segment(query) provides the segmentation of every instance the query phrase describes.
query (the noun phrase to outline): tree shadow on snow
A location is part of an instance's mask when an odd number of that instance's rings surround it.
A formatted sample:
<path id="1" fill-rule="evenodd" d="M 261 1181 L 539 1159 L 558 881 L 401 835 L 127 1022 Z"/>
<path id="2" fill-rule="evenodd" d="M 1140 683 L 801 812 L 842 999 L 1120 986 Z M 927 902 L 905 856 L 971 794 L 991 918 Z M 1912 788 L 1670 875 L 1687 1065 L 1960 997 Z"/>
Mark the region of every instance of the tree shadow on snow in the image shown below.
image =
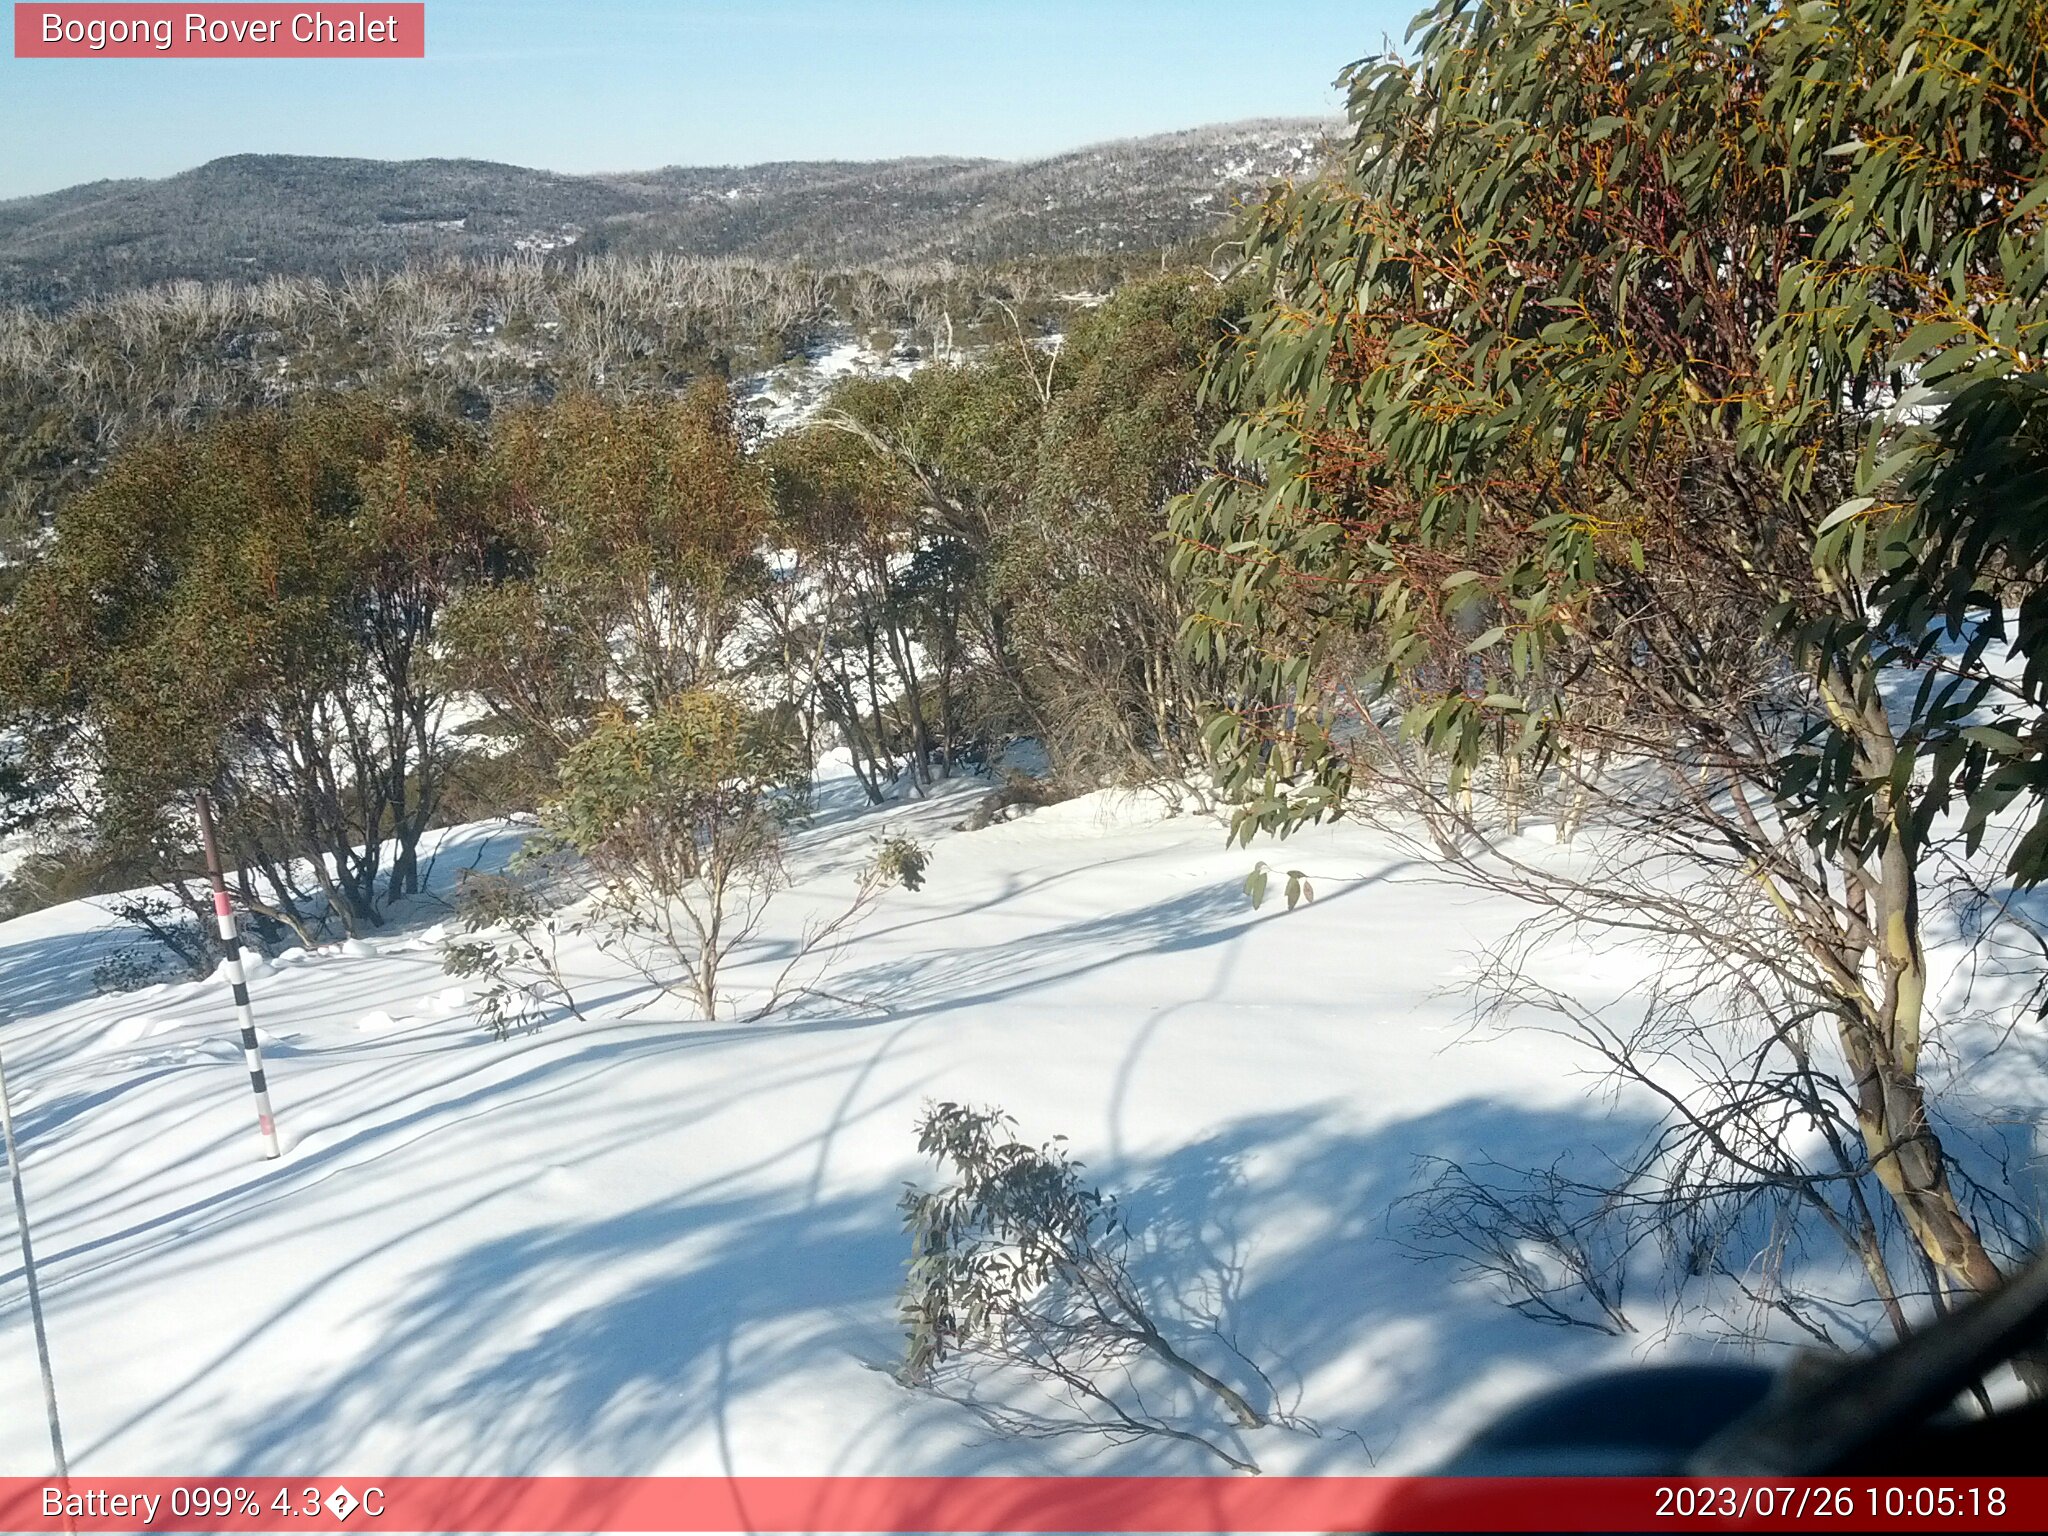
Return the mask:
<path id="1" fill-rule="evenodd" d="M 428 1268 L 361 1310 L 376 1343 L 349 1362 L 305 1375 L 255 1420 L 222 1427 L 220 1471 L 254 1475 L 358 1462 L 365 1441 L 409 1447 L 405 1465 L 378 1471 L 648 1473 L 693 1444 L 693 1470 L 709 1436 L 729 1473 L 1056 1470 L 1046 1450 L 993 1439 L 965 1412 L 853 1371 L 892 1366 L 901 1343 L 893 1308 L 907 1250 L 896 1208 L 900 1184 L 886 1180 L 827 1198 L 726 1188 L 652 1201 L 600 1220 L 557 1219 L 510 1231 Z M 1280 1406 L 1313 1416 L 1332 1433 L 1292 1449 L 1289 1468 L 1365 1470 L 1358 1444 L 1336 1431 L 1356 1431 L 1376 1454 L 1433 1444 L 1430 1425 L 1442 1408 L 1506 1365 L 1569 1373 L 1588 1338 L 1525 1321 L 1403 1252 L 1387 1214 L 1414 1183 L 1418 1156 L 1546 1162 L 1562 1147 L 1613 1144 L 1643 1130 L 1599 1106 L 1552 1111 L 1472 1099 L 1375 1129 L 1359 1129 L 1339 1107 L 1243 1118 L 1164 1157 L 1091 1169 L 1105 1188 L 1119 1191 L 1141 1240 L 1135 1267 L 1163 1314 L 1188 1328 L 1212 1313 L 1220 1331 L 1270 1371 Z M 1121 1472 L 1217 1470 L 1213 1462 L 1165 1444 L 1140 1444 L 1105 1453 L 1094 1469 Z M 763 1417 L 786 1413 L 814 1438 L 772 1465 L 761 1464 Z M 830 1420 L 831 1467 L 802 1410 L 854 1381 L 842 1414 Z M 168 1392 L 158 1411 L 176 1412 L 183 1389 Z M 871 1413 L 877 1383 L 893 1408 Z M 752 1426 L 746 1445 L 733 1438 L 733 1424 Z"/>
<path id="2" fill-rule="evenodd" d="M 1285 918 L 1278 906 L 1252 909 L 1239 881 L 1226 879 L 1120 912 L 1083 918 L 1021 934 L 1001 933 L 974 947 L 937 946 L 922 953 L 834 973 L 834 991 L 887 998 L 891 1017 L 909 1017 L 939 1011 L 953 1012 L 1018 1000 L 1032 992 L 1151 957 L 1200 951 L 1227 945 L 1253 926 Z M 1321 904 L 1327 906 L 1399 874 L 1408 864 L 1395 864 L 1332 891 Z M 942 912 L 928 921 L 945 925 L 955 914 Z"/>

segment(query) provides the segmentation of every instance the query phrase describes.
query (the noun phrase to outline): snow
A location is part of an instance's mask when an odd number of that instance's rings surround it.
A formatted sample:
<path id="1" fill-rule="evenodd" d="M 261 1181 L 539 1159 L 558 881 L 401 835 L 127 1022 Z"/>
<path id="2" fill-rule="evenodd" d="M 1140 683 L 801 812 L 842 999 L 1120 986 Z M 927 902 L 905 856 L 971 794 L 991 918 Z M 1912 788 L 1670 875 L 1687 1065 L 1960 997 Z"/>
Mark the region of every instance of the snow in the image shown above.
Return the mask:
<path id="1" fill-rule="evenodd" d="M 1060 1134 L 1146 1235 L 1141 1275 L 1164 1292 L 1213 1295 L 1227 1330 L 1323 1437 L 1272 1427 L 1241 1438 L 1270 1472 L 1397 1470 L 1425 1465 L 1515 1396 L 1630 1351 L 1584 1332 L 1539 1328 L 1403 1253 L 1388 1217 L 1421 1155 L 1546 1160 L 1563 1147 L 1625 1147 L 1641 1128 L 1630 1110 L 1596 1098 L 1547 1037 L 1472 1038 L 1451 984 L 1520 911 L 1444 881 L 1380 833 L 1319 828 L 1275 848 L 1226 849 L 1222 823 L 1172 794 L 1106 791 L 975 832 L 953 831 L 983 783 L 870 809 L 839 779 L 793 850 L 795 878 L 732 984 L 758 997 L 806 921 L 835 909 L 877 836 L 909 831 L 933 848 L 927 885 L 887 895 L 829 976 L 837 1001 L 754 1023 L 691 1020 L 576 939 L 564 965 L 589 1022 L 560 1017 L 501 1044 L 486 1036 L 425 938 L 448 915 L 429 901 L 373 941 L 286 952 L 250 985 L 287 1153 L 264 1164 L 224 982 L 95 998 L 85 977 L 120 934 L 97 908 L 74 903 L 0 925 L 6 1048 L 74 1473 L 740 1474 L 1221 1471 L 1184 1445 L 997 1440 L 963 1410 L 898 1386 L 901 1187 L 933 1178 L 911 1139 L 920 1104 L 934 1097 L 1002 1105 L 1032 1140 Z M 20 1273 L 0 1257 L 0 1401 L 38 1400 Z M 505 858 L 522 829 L 503 821 L 444 834 L 434 881 Z M 1309 871 L 1314 904 L 1252 911 L 1240 885 L 1258 858 Z M 39 1414 L 0 1415 L 0 1466 L 28 1474 L 47 1456 Z M 1586 954 L 1575 973 L 1618 991 L 1631 979 L 1622 960 Z"/>
<path id="2" fill-rule="evenodd" d="M 919 358 L 879 353 L 848 336 L 815 345 L 801 356 L 735 386 L 735 398 L 759 417 L 763 433 L 771 437 L 804 425 L 822 409 L 835 386 L 851 377 L 906 377 L 918 367 Z"/>

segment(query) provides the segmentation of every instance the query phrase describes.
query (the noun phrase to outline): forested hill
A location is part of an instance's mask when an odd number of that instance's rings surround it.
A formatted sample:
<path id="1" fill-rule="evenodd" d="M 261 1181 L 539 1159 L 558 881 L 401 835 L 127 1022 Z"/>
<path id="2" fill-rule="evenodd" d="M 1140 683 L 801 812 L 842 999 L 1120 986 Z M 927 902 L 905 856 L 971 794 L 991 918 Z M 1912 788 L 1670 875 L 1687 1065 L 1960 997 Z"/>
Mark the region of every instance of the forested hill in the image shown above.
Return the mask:
<path id="1" fill-rule="evenodd" d="M 1177 245 L 1220 226 L 1234 201 L 1314 164 L 1329 121 L 1300 118 L 1231 124 L 1094 146 L 1037 161 L 1009 162 L 949 158 L 868 162 L 800 162 L 579 177 L 475 160 L 387 161 L 239 154 L 160 180 L 107 181 L 0 203 L 0 299 L 47 304 L 168 279 L 246 277 L 386 269 L 420 257 L 512 255 L 522 251 L 662 249 L 844 266 L 941 258 L 972 262 L 1040 255 L 1111 253 Z"/>

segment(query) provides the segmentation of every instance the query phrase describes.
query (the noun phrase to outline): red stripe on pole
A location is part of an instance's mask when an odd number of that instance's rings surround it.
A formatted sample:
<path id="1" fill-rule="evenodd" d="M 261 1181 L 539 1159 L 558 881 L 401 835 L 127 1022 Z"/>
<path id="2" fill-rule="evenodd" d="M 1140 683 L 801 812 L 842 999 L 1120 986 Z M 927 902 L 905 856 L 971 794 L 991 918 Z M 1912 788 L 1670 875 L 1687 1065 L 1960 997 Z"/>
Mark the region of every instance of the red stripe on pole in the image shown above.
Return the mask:
<path id="1" fill-rule="evenodd" d="M 1675 1478 L 1084 1477 L 316 1478 L 74 1478 L 67 1507 L 61 1485 L 19 1478 L 0 1480 L 0 1530 L 54 1530 L 67 1515 L 80 1531 L 674 1532 L 1193 1532 L 1768 1530 L 2039 1530 L 2048 1527 L 2048 1478 L 1853 1478 L 1697 1479 Z"/>
<path id="2" fill-rule="evenodd" d="M 249 1004 L 245 975 L 239 961 L 236 928 L 229 902 L 223 861 L 213 820 L 210 797 L 203 789 L 195 794 L 195 812 L 223 939 L 229 950 L 225 963 L 239 1017 L 244 1030 L 245 1055 L 249 1066 L 259 1122 L 259 1133 L 263 1157 L 276 1160 L 281 1154 L 259 1048 L 254 1031 L 253 1012 Z"/>

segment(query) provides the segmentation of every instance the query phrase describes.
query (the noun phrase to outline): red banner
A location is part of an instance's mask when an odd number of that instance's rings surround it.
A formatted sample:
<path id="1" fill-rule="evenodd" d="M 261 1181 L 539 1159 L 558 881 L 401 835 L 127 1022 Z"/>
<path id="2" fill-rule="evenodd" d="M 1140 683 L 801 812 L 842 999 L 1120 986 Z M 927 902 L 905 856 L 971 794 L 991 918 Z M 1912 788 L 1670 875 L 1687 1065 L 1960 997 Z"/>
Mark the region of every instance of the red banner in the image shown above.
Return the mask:
<path id="1" fill-rule="evenodd" d="M 17 58 L 423 58 L 425 53 L 425 3 L 382 3 L 372 0 L 366 4 L 316 4 L 240 3 L 187 5 L 156 3 L 15 3 L 14 51 Z"/>
<path id="2" fill-rule="evenodd" d="M 1124 1533 L 1757 1530 L 1899 1531 L 2048 1530 L 2048 1478 L 1820 1479 L 1263 1477 L 360 1478 L 146 1478 L 0 1479 L 0 1530 L 11 1532 L 415 1532 L 917 1532 Z"/>

